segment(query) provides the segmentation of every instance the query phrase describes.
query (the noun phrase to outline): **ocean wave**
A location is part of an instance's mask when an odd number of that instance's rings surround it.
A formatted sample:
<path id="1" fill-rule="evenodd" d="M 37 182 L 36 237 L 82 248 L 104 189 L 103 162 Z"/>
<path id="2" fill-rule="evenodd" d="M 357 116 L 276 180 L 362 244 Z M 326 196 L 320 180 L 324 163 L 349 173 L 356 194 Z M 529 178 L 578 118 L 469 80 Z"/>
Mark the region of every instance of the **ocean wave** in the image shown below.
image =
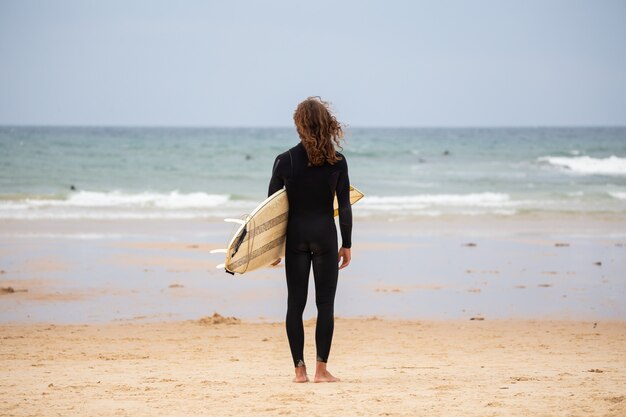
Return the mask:
<path id="1" fill-rule="evenodd" d="M 626 175 L 626 158 L 621 158 L 614 155 L 606 158 L 595 158 L 587 156 L 565 157 L 546 156 L 538 158 L 538 162 L 544 162 L 557 167 L 566 169 L 573 172 L 582 174 L 613 175 Z"/>
<path id="2" fill-rule="evenodd" d="M 461 194 L 426 194 L 406 196 L 366 196 L 363 200 L 362 206 L 369 208 L 388 208 L 386 207 L 400 208 L 404 207 L 409 208 L 426 208 L 436 206 L 467 207 L 500 207 L 512 205 L 509 194 L 499 193 L 485 192 L 483 193 Z"/>
<path id="3" fill-rule="evenodd" d="M 197 212 L 187 211 L 128 211 L 112 210 L 108 211 L 98 210 L 50 210 L 24 211 L 6 212 L 0 209 L 0 219 L 11 220 L 185 220 L 211 218 L 220 218 L 227 217 L 222 213 L 216 213 L 196 211 Z"/>
<path id="4" fill-rule="evenodd" d="M 166 193 L 143 192 L 139 193 L 125 193 L 118 191 L 104 192 L 81 191 L 69 194 L 66 198 L 57 198 L 43 197 L 4 201 L 0 202 L 0 209 L 17 209 L 21 210 L 34 208 L 35 209 L 50 207 L 100 208 L 148 208 L 171 209 L 195 209 L 210 208 L 222 205 L 229 201 L 230 195 L 212 194 L 197 192 L 184 194 L 177 191 Z"/>
<path id="5" fill-rule="evenodd" d="M 609 195 L 614 198 L 620 200 L 626 200 L 626 192 L 622 192 L 617 191 L 613 192 L 608 192 Z"/>
<path id="6" fill-rule="evenodd" d="M 106 192 L 84 191 L 79 191 L 63 197 L 55 196 L 35 196 L 23 198 L 0 200 L 0 219 L 22 219 L 26 220 L 43 219 L 183 219 L 228 217 L 249 212 L 253 209 L 257 202 L 243 199 L 232 200 L 230 195 L 224 194 L 210 194 L 202 192 L 182 193 L 174 191 L 168 193 L 146 192 L 132 193 L 117 191 Z"/>
<path id="7" fill-rule="evenodd" d="M 211 194 L 202 192 L 182 193 L 175 191 L 162 193 L 150 192 L 131 193 L 118 191 L 104 192 L 82 191 L 62 196 L 6 196 L 0 200 L 0 219 L 27 220 L 175 220 L 198 219 L 217 220 L 242 216 L 252 211 L 263 198 L 243 195 Z M 539 212 L 593 212 L 597 211 L 624 212 L 623 204 L 626 200 L 626 191 L 619 190 L 590 195 L 581 191 L 512 196 L 502 192 L 457 193 L 397 195 L 368 195 L 353 207 L 356 218 L 379 218 L 392 219 L 452 215 L 512 215 Z"/>

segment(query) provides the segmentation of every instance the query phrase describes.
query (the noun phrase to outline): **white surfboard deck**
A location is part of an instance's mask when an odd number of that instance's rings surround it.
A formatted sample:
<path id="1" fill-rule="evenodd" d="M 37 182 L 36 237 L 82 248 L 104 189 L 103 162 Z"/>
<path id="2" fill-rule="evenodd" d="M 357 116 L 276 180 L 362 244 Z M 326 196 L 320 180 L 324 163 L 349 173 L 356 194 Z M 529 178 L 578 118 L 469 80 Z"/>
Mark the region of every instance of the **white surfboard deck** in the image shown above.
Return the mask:
<path id="1" fill-rule="evenodd" d="M 284 257 L 288 214 L 288 202 L 286 190 L 282 189 L 266 199 L 245 218 L 230 241 L 226 250 L 226 260 L 224 266 L 225 271 L 232 274 L 250 272 L 269 265 L 278 259 Z M 353 205 L 365 195 L 355 188 L 350 186 L 350 201 Z M 334 216 L 338 216 L 338 204 L 336 196 L 334 203 L 335 212 Z"/>

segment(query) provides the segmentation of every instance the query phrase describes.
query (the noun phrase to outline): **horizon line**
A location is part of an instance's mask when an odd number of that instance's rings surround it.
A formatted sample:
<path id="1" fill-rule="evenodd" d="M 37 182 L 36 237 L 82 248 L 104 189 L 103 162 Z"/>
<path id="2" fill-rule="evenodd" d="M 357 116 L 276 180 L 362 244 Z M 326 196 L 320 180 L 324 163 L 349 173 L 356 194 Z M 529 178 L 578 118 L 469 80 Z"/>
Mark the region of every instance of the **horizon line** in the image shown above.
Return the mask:
<path id="1" fill-rule="evenodd" d="M 130 124 L 6 124 L 0 123 L 0 128 L 102 128 L 153 129 L 295 129 L 294 125 L 249 125 L 245 126 L 227 125 L 152 125 Z M 626 128 L 626 124 L 577 124 L 567 125 L 563 124 L 511 125 L 506 125 L 501 125 L 344 125 L 344 129 L 348 130 L 353 128 L 358 129 L 527 129 L 550 128 Z"/>

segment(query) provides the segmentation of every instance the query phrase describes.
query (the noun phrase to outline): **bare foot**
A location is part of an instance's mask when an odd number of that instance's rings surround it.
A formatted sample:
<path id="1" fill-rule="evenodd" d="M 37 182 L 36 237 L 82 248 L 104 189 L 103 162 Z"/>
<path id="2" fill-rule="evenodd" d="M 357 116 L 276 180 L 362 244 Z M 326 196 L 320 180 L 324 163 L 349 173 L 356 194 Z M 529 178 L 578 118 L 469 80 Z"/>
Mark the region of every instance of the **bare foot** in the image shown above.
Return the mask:
<path id="1" fill-rule="evenodd" d="M 325 373 L 318 374 L 316 373 L 314 380 L 315 383 L 328 382 L 336 382 L 340 381 L 340 379 L 336 377 L 335 377 L 327 371 L 323 372 Z"/>
<path id="2" fill-rule="evenodd" d="M 314 381 L 315 383 L 328 382 L 336 382 L 340 381 L 339 378 L 334 377 L 326 368 L 326 363 L 318 361 L 316 365 L 316 371 Z"/>
<path id="3" fill-rule="evenodd" d="M 293 380 L 294 383 L 304 383 L 309 381 L 309 379 L 306 372 L 306 367 L 296 367 L 295 369 L 295 373 L 296 375 Z"/>

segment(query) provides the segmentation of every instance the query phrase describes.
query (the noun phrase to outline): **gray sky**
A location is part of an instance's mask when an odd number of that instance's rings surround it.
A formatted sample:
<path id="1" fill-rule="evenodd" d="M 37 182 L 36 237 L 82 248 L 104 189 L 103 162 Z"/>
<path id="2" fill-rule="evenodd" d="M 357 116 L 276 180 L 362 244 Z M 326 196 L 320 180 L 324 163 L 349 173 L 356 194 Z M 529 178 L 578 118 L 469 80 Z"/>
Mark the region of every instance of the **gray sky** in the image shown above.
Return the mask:
<path id="1" fill-rule="evenodd" d="M 527 0 L 403 1 L 266 0 L 262 1 L 86 1 L 58 1 L 0 0 L 0 124 L 191 126 L 290 126 L 292 113 L 298 102 L 310 95 L 319 95 L 332 102 L 340 120 L 353 126 L 517 126 L 558 125 L 626 125 L 626 1 Z"/>

